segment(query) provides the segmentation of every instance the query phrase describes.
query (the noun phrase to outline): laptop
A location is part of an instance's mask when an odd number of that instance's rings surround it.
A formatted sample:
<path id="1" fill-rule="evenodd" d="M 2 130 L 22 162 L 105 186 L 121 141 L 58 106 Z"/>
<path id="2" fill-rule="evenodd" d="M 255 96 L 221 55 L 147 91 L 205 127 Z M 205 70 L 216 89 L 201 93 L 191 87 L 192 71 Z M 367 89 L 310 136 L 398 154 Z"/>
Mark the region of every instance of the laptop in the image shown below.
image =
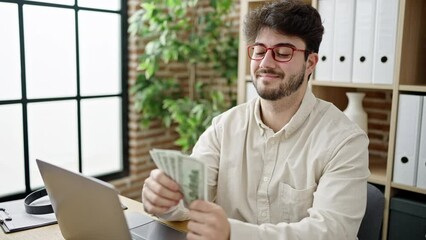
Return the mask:
<path id="1" fill-rule="evenodd" d="M 79 173 L 73 172 L 54 165 L 41 160 L 36 160 L 40 172 L 51 202 L 62 234 L 65 239 L 86 240 L 86 239 L 95 240 L 127 240 L 131 239 L 142 240 L 162 240 L 166 239 L 175 240 L 186 239 L 186 233 L 176 230 L 141 213 L 125 211 L 125 215 L 117 193 L 112 185 L 94 178 L 85 176 Z"/>

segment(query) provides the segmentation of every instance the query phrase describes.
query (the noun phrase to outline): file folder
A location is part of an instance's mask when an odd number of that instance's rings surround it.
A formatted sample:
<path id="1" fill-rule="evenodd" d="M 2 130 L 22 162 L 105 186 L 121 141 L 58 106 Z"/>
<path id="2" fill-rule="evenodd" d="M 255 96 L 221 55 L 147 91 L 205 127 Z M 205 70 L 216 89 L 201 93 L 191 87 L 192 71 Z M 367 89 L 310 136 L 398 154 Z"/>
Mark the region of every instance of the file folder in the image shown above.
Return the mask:
<path id="1" fill-rule="evenodd" d="M 316 67 L 315 74 L 315 80 L 332 81 L 333 55 L 333 51 L 334 29 L 334 18 L 335 0 L 318 0 L 318 11 L 321 17 L 323 23 L 324 29 L 324 33 L 322 42 L 319 49 L 319 59 Z"/>
<path id="2" fill-rule="evenodd" d="M 399 0 L 377 0 L 376 33 L 374 52 L 373 73 L 373 84 L 392 84 L 394 79 L 394 73 L 395 57 L 396 45 L 397 25 L 399 4 Z"/>
<path id="3" fill-rule="evenodd" d="M 426 96 L 423 96 L 423 105 L 422 109 L 421 126 L 420 136 L 419 151 L 419 156 L 417 170 L 417 182 L 416 187 L 426 189 Z"/>
<path id="4" fill-rule="evenodd" d="M 399 101 L 398 116 L 397 123 L 396 140 L 394 161 L 393 182 L 412 186 L 416 186 L 417 176 L 418 155 L 422 105 L 423 101 L 421 96 L 416 95 L 400 94 Z"/>
<path id="5" fill-rule="evenodd" d="M 357 0 L 356 4 L 355 21 L 354 44 L 353 74 L 352 81 L 355 83 L 372 83 L 373 55 L 374 48 L 375 30 L 376 8 L 376 0 Z"/>
<path id="6" fill-rule="evenodd" d="M 353 57 L 354 26 L 355 22 L 355 0 L 337 0 L 335 3 L 335 13 L 334 20 L 335 24 L 334 35 L 334 50 L 333 63 L 332 72 L 333 70 L 332 80 L 338 82 L 351 82 L 352 77 Z"/>

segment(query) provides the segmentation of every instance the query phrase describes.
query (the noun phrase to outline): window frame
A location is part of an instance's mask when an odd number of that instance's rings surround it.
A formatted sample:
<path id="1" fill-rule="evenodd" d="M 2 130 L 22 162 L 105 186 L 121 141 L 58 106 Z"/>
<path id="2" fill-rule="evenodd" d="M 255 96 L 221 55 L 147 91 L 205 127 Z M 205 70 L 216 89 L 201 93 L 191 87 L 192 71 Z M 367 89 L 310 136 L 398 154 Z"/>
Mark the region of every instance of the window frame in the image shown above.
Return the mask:
<path id="1" fill-rule="evenodd" d="M 125 177 L 129 175 L 128 130 L 128 64 L 128 33 L 127 35 L 128 24 L 127 1 L 120 0 L 121 6 L 120 10 L 109 10 L 96 8 L 80 7 L 76 4 L 78 0 L 74 0 L 74 5 L 70 5 L 20 0 L 0 0 L 1 2 L 18 4 L 19 35 L 21 75 L 21 98 L 14 100 L 0 100 L 0 105 L 20 104 L 22 108 L 24 160 L 25 192 L 8 195 L 0 197 L 0 202 L 12 200 L 21 199 L 33 191 L 30 184 L 30 165 L 28 135 L 28 112 L 27 108 L 30 103 L 55 101 L 70 100 L 76 100 L 77 104 L 78 128 L 78 161 L 79 171 L 81 174 L 83 165 L 82 156 L 81 101 L 87 99 L 99 99 L 107 97 L 119 97 L 121 101 L 121 111 L 122 159 L 122 171 L 96 176 L 94 176 L 104 181 L 109 181 Z M 75 97 L 58 97 L 46 98 L 28 99 L 26 92 L 26 77 L 25 54 L 25 39 L 24 32 L 23 9 L 24 5 L 44 6 L 69 9 L 73 9 L 75 18 L 76 56 L 76 72 L 77 92 Z M 80 96 L 80 59 L 79 36 L 78 29 L 79 25 L 78 14 L 78 10 L 84 10 L 109 13 L 115 13 L 120 15 L 121 27 L 120 37 L 121 43 L 120 50 L 121 48 L 121 93 L 115 94 L 100 95 Z"/>

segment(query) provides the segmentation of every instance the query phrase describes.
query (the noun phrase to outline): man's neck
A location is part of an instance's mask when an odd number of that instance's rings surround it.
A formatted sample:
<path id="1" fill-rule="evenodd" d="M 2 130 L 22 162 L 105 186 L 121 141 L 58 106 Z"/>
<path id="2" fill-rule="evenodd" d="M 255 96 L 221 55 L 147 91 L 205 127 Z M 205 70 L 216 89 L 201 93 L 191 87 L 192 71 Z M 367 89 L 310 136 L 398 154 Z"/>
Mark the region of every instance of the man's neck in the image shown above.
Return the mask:
<path id="1" fill-rule="evenodd" d="M 300 106 L 306 91 L 306 86 L 304 83 L 300 88 L 300 89 L 289 96 L 283 98 L 275 101 L 272 101 L 261 99 L 260 108 L 260 114 L 263 122 L 275 132 L 277 132 L 283 128 L 290 120 L 296 113 Z"/>

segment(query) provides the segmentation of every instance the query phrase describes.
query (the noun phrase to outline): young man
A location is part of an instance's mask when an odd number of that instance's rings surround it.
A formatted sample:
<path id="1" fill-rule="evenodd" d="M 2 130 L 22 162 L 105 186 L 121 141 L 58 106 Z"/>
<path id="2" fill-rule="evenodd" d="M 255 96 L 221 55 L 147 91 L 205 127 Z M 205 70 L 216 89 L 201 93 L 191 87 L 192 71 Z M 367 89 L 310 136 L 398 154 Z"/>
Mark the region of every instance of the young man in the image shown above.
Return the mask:
<path id="1" fill-rule="evenodd" d="M 273 3 L 251 13 L 246 17 L 245 32 L 249 45 L 248 50 L 251 61 L 251 77 L 260 97 L 230 110 L 216 117 L 194 147 L 192 155 L 208 164 L 209 202 L 196 200 L 186 209 L 179 202 L 182 196 L 176 183 L 159 170 L 152 171 L 142 191 L 142 198 L 146 211 L 169 220 L 190 219 L 188 226 L 188 239 L 337 239 L 355 239 L 366 207 L 366 192 L 368 173 L 368 139 L 365 133 L 333 105 L 315 98 L 308 86 L 308 79 L 313 72 L 318 60 L 317 54 L 324 30 L 318 12 L 310 6 L 295 0 L 288 0 Z"/>

